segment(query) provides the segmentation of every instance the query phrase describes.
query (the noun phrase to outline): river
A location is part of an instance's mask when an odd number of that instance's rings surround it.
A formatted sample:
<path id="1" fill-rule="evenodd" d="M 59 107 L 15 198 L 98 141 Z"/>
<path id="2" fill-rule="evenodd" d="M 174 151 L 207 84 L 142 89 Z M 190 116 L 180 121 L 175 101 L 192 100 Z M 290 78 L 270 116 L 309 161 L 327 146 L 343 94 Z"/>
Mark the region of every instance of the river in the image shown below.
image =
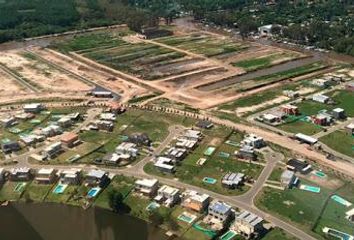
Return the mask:
<path id="1" fill-rule="evenodd" d="M 0 239 L 3 240 L 165 240 L 168 238 L 162 230 L 153 227 L 141 220 L 128 215 L 118 215 L 110 211 L 98 208 L 91 208 L 86 210 L 76 207 L 58 204 L 53 204 L 49 203 L 39 204 L 13 203 L 0 208 Z"/>

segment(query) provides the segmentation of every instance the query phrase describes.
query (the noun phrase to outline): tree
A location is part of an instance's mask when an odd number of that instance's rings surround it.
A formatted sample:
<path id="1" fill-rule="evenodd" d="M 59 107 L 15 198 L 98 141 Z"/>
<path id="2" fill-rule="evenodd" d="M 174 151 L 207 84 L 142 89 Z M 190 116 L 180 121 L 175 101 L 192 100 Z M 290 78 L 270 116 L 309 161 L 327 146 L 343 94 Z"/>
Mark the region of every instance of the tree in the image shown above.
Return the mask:
<path id="1" fill-rule="evenodd" d="M 113 211 L 118 213 L 122 211 L 124 207 L 123 198 L 124 200 L 122 193 L 121 193 L 117 191 L 113 190 L 114 191 L 110 191 L 108 195 L 109 201 L 109 205 L 110 207 Z"/>

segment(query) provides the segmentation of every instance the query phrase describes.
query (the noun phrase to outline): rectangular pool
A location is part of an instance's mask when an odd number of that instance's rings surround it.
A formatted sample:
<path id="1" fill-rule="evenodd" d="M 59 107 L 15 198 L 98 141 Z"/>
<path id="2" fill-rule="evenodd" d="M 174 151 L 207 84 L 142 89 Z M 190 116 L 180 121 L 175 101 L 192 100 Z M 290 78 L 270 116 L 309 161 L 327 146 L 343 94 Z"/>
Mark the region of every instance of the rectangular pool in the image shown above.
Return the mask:
<path id="1" fill-rule="evenodd" d="M 211 156 L 214 152 L 216 148 L 214 147 L 209 147 L 205 150 L 204 155 L 209 156 Z"/>
<path id="2" fill-rule="evenodd" d="M 95 188 L 91 188 L 88 192 L 87 195 L 89 196 L 87 197 L 93 198 L 100 192 L 101 188 L 97 187 L 93 187 Z"/>
<path id="3" fill-rule="evenodd" d="M 235 232 L 231 230 L 228 231 L 220 237 L 220 240 L 230 240 L 232 239 L 237 235 L 236 232 Z"/>
<path id="4" fill-rule="evenodd" d="M 53 191 L 53 193 L 58 194 L 62 194 L 64 192 L 68 185 L 64 184 L 58 184 Z"/>
<path id="5" fill-rule="evenodd" d="M 177 219 L 188 223 L 190 224 L 198 217 L 194 215 L 186 212 L 183 212 L 182 214 L 177 217 Z"/>
<path id="6" fill-rule="evenodd" d="M 203 182 L 210 184 L 214 184 L 218 181 L 216 179 L 208 177 L 204 177 L 203 180 Z"/>
<path id="7" fill-rule="evenodd" d="M 320 193 L 320 187 L 317 187 L 303 184 L 298 187 L 302 190 L 303 190 L 315 193 Z"/>
<path id="8" fill-rule="evenodd" d="M 340 204 L 345 205 L 343 206 L 349 207 L 353 204 L 352 203 L 337 195 L 333 195 L 332 194 L 331 199 L 339 203 Z"/>

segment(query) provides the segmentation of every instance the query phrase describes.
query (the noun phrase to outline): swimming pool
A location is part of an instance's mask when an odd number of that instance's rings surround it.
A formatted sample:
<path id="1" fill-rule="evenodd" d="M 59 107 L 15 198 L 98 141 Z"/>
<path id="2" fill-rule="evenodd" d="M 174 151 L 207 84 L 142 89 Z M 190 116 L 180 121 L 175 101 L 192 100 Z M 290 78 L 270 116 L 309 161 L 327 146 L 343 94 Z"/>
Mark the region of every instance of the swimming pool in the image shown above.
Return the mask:
<path id="1" fill-rule="evenodd" d="M 337 195 L 333 195 L 332 197 L 331 195 L 331 199 L 347 207 L 351 206 L 352 204 L 352 203 Z"/>
<path id="2" fill-rule="evenodd" d="M 229 158 L 230 156 L 230 154 L 225 152 L 221 152 L 217 155 L 224 158 Z"/>
<path id="3" fill-rule="evenodd" d="M 304 190 L 315 193 L 320 193 L 320 187 L 318 187 L 307 185 L 302 184 L 301 186 L 300 184 L 300 189 L 303 190 Z"/>
<path id="4" fill-rule="evenodd" d="M 327 175 L 324 173 L 320 171 L 313 171 L 312 173 L 316 176 L 321 178 L 325 178 Z"/>
<path id="5" fill-rule="evenodd" d="M 88 194 L 87 192 L 88 197 L 93 198 L 100 192 L 101 188 L 97 187 L 93 188 L 91 188 L 88 192 Z"/>
<path id="6" fill-rule="evenodd" d="M 208 177 L 204 177 L 203 180 L 203 182 L 210 184 L 214 184 L 218 181 L 216 179 Z"/>
<path id="7" fill-rule="evenodd" d="M 232 239 L 237 235 L 236 232 L 235 232 L 231 230 L 228 231 L 220 237 L 220 240 L 230 240 Z"/>
<path id="8" fill-rule="evenodd" d="M 209 156 L 211 156 L 214 152 L 216 148 L 214 147 L 209 147 L 205 150 L 204 155 Z"/>
<path id="9" fill-rule="evenodd" d="M 326 227 L 325 227 L 321 230 L 325 233 L 329 235 L 337 238 L 343 240 L 353 240 L 354 238 L 354 236 L 348 234 L 337 230 L 335 229 L 330 228 Z"/>
<path id="10" fill-rule="evenodd" d="M 55 194 L 62 194 L 64 192 L 68 185 L 64 184 L 58 184 L 53 191 Z"/>
<path id="11" fill-rule="evenodd" d="M 180 215 L 179 215 L 177 219 L 188 223 L 191 224 L 197 217 L 197 216 L 190 214 L 186 212 L 184 212 Z"/>
<path id="12" fill-rule="evenodd" d="M 26 183 L 22 183 L 24 182 L 20 183 L 19 183 L 15 186 L 14 191 L 17 192 L 22 192 L 23 188 L 25 187 Z"/>
<path id="13" fill-rule="evenodd" d="M 161 206 L 159 204 L 155 202 L 151 202 L 146 208 L 147 211 L 153 211 L 153 210 L 158 208 Z"/>

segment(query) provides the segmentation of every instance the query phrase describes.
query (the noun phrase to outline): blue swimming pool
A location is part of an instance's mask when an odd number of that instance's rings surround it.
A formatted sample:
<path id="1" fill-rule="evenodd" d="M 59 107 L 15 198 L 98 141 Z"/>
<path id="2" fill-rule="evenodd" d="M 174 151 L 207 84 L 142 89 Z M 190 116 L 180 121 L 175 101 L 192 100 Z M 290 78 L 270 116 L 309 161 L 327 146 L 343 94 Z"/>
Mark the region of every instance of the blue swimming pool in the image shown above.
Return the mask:
<path id="1" fill-rule="evenodd" d="M 320 187 L 318 187 L 307 185 L 302 184 L 301 186 L 300 184 L 300 189 L 315 193 L 320 193 L 320 189 L 321 191 Z"/>
<path id="2" fill-rule="evenodd" d="M 98 187 L 94 187 L 96 188 L 91 188 L 88 192 L 87 194 L 89 198 L 90 197 L 92 198 L 96 196 L 97 196 L 98 192 L 99 194 L 100 188 Z"/>
<path id="3" fill-rule="evenodd" d="M 204 177 L 203 180 L 203 182 L 210 184 L 214 184 L 218 181 L 216 179 L 208 177 Z"/>
<path id="4" fill-rule="evenodd" d="M 58 184 L 53 191 L 55 194 L 62 194 L 65 190 L 67 186 L 68 185 L 62 184 Z"/>

